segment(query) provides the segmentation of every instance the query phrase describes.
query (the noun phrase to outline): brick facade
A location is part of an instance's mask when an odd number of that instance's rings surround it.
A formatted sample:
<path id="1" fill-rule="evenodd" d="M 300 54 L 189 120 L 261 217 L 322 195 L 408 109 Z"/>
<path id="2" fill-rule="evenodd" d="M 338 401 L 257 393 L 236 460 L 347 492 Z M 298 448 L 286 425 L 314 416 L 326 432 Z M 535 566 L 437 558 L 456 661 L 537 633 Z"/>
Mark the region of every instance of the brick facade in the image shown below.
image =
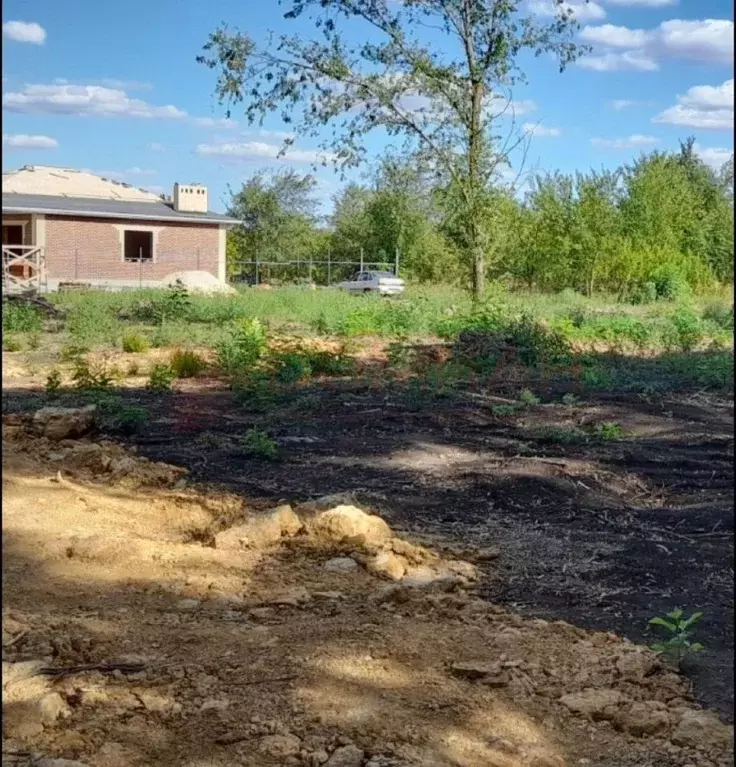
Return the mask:
<path id="1" fill-rule="evenodd" d="M 96 218 L 74 218 L 65 216 L 45 215 L 45 247 L 47 280 L 50 286 L 61 281 L 74 281 L 134 286 L 155 283 L 173 272 L 188 270 L 200 270 L 209 272 L 217 278 L 220 255 L 220 227 L 216 224 L 193 224 L 164 221 L 126 221 L 122 219 Z M 122 234 L 127 225 L 136 229 L 149 229 L 156 232 L 154 261 L 139 263 L 123 261 Z"/>

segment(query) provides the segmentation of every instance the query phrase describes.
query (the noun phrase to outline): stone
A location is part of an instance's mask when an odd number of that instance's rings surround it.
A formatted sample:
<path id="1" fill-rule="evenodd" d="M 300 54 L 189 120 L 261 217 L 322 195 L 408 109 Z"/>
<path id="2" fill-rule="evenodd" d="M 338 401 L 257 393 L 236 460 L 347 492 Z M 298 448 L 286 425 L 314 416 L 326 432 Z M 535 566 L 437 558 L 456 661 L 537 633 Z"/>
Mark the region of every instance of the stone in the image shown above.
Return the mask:
<path id="1" fill-rule="evenodd" d="M 280 505 L 265 515 L 255 516 L 241 524 L 230 528 L 219 533 L 215 536 L 215 545 L 216 549 L 231 550 L 268 547 L 278 544 L 283 537 L 291 537 L 302 530 L 303 526 L 301 521 L 289 505 Z"/>
<path id="2" fill-rule="evenodd" d="M 72 760 L 61 758 L 44 757 L 37 761 L 34 761 L 34 767 L 87 767 L 86 764 L 76 760 Z"/>
<path id="3" fill-rule="evenodd" d="M 275 734 L 262 737 L 259 743 L 259 750 L 263 753 L 276 758 L 286 758 L 296 756 L 301 751 L 301 740 L 297 736 L 290 734 Z"/>
<path id="4" fill-rule="evenodd" d="M 616 720 L 620 728 L 638 737 L 656 735 L 668 729 L 670 724 L 670 718 L 665 705 L 657 701 L 634 702 L 629 709 L 621 714 Z"/>
<path id="5" fill-rule="evenodd" d="M 500 557 L 501 552 L 500 548 L 493 546 L 481 548 L 474 555 L 475 560 L 479 562 L 487 562 L 492 561 Z"/>
<path id="6" fill-rule="evenodd" d="M 411 588 L 417 588 L 438 587 L 444 590 L 450 590 L 466 583 L 465 579 L 458 575 L 445 572 L 440 572 L 425 565 L 411 568 L 407 570 L 401 581 L 402 584 Z"/>
<path id="7" fill-rule="evenodd" d="M 401 558 L 395 554 L 389 551 L 382 551 L 372 558 L 366 564 L 367 570 L 373 574 L 388 578 L 393 581 L 399 581 L 404 575 L 406 571 L 405 565 Z"/>
<path id="8" fill-rule="evenodd" d="M 468 562 L 460 560 L 453 560 L 446 564 L 447 571 L 453 574 L 457 575 L 470 581 L 475 581 L 478 577 L 478 573 L 475 566 Z"/>
<path id="9" fill-rule="evenodd" d="M 249 609 L 248 616 L 256 620 L 263 620 L 273 615 L 273 609 L 269 607 L 257 607 L 250 610 Z"/>
<path id="10" fill-rule="evenodd" d="M 151 712 L 164 714 L 173 712 L 177 707 L 181 709 L 180 705 L 171 700 L 167 697 L 153 691 L 143 691 L 137 695 L 145 710 Z"/>
<path id="11" fill-rule="evenodd" d="M 731 747 L 733 743 L 733 727 L 722 723 L 715 712 L 691 709 L 684 712 L 671 738 L 674 745 L 713 748 L 721 748 L 726 749 Z"/>
<path id="12" fill-rule="evenodd" d="M 324 564 L 324 569 L 330 572 L 343 573 L 353 572 L 358 569 L 358 564 L 352 557 L 337 557 L 329 560 Z"/>
<path id="13" fill-rule="evenodd" d="M 391 542 L 391 548 L 394 553 L 403 557 L 413 564 L 418 564 L 427 558 L 427 552 L 421 548 L 399 538 L 394 538 Z"/>
<path id="14" fill-rule="evenodd" d="M 2 661 L 2 682 L 3 690 L 37 676 L 45 665 L 44 661 L 26 661 L 14 663 Z"/>
<path id="15" fill-rule="evenodd" d="M 310 601 L 311 597 L 308 591 L 303 587 L 297 587 L 289 591 L 281 594 L 270 600 L 270 604 L 285 606 L 298 606 L 307 602 Z"/>
<path id="16" fill-rule="evenodd" d="M 301 504 L 297 507 L 297 511 L 310 514 L 329 510 L 342 505 L 353 506 L 357 506 L 358 502 L 353 493 L 349 492 L 339 493 L 326 495 L 314 500 L 307 501 Z"/>
<path id="17" fill-rule="evenodd" d="M 354 506 L 346 505 L 341 505 L 317 514 L 312 523 L 312 531 L 314 535 L 327 541 L 340 543 L 346 539 L 356 538 L 362 536 L 365 543 L 374 546 L 380 545 L 388 541 L 392 537 L 390 528 L 382 518 L 369 514 Z"/>
<path id="18" fill-rule="evenodd" d="M 308 754 L 306 760 L 307 764 L 311 767 L 319 767 L 329 760 L 329 756 L 328 752 L 323 749 L 319 749 Z"/>
<path id="19" fill-rule="evenodd" d="M 332 754 L 326 763 L 326 767 L 361 767 L 364 758 L 364 754 L 363 750 L 352 744 L 338 747 Z"/>
<path id="20" fill-rule="evenodd" d="M 392 603 L 399 604 L 404 603 L 410 600 L 411 596 L 410 590 L 405 585 L 399 584 L 387 584 L 377 591 L 375 594 L 371 595 L 370 599 L 380 604 L 387 603 Z"/>
<path id="21" fill-rule="evenodd" d="M 222 712 L 226 710 L 229 706 L 229 700 L 225 699 L 208 699 L 202 703 L 200 710 L 201 712 L 213 710 Z"/>
<path id="22" fill-rule="evenodd" d="M 182 599 L 177 602 L 176 606 L 179 611 L 190 612 L 194 611 L 198 609 L 200 605 L 200 601 L 195 599 Z"/>
<path id="23" fill-rule="evenodd" d="M 660 664 L 656 656 L 649 650 L 642 648 L 635 648 L 631 650 L 623 652 L 616 660 L 616 668 L 619 673 L 624 679 L 640 681 L 650 675 Z"/>
<path id="24" fill-rule="evenodd" d="M 589 717 L 594 720 L 612 719 L 616 714 L 615 708 L 625 702 L 626 698 L 621 692 L 608 688 L 597 689 L 588 688 L 578 693 L 564 695 L 558 700 L 573 713 L 583 716 Z"/>
<path id="25" fill-rule="evenodd" d="M 93 404 L 80 408 L 44 407 L 35 412 L 33 419 L 33 423 L 43 436 L 54 441 L 84 436 L 93 428 L 98 407 Z"/>
<path id="26" fill-rule="evenodd" d="M 65 719 L 71 717 L 71 710 L 62 697 L 57 692 L 51 692 L 39 699 L 38 706 L 38 710 L 42 724 L 49 727 L 55 725 L 59 719 Z"/>
<path id="27" fill-rule="evenodd" d="M 479 679 L 491 676 L 499 676 L 502 672 L 501 664 L 481 661 L 462 661 L 453 663 L 450 668 L 453 674 L 461 678 L 472 680 Z"/>
<path id="28" fill-rule="evenodd" d="M 345 599 L 345 595 L 341 592 L 337 591 L 320 591 L 312 593 L 312 595 L 315 600 L 332 601 Z"/>

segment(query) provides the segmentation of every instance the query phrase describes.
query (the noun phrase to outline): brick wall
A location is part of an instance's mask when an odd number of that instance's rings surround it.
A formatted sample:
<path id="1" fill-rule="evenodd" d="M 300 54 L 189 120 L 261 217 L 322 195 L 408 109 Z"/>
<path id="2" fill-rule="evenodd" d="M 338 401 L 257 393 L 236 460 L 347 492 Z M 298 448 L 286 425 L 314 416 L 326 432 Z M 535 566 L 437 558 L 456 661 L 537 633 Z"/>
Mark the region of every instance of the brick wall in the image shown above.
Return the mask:
<path id="1" fill-rule="evenodd" d="M 219 225 L 174 223 L 163 221 L 126 221 L 122 219 L 75 218 L 47 215 L 45 225 L 45 242 L 47 277 L 50 283 L 69 280 L 104 282 L 133 285 L 162 279 L 172 272 L 187 270 L 203 270 L 218 276 L 219 236 Z M 158 229 L 154 263 L 127 262 L 123 260 L 120 227 L 124 228 L 126 223 L 132 226 Z"/>

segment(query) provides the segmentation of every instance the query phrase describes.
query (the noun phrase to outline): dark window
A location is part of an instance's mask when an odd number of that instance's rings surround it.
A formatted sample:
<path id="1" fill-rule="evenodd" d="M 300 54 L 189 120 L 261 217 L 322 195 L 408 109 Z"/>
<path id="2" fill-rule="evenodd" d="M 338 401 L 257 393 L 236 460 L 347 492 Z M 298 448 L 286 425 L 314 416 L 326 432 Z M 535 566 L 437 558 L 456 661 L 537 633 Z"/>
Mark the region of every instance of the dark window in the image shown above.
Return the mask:
<path id="1" fill-rule="evenodd" d="M 125 230 L 124 235 L 124 260 L 129 261 L 153 261 L 153 233 L 148 231 Z"/>

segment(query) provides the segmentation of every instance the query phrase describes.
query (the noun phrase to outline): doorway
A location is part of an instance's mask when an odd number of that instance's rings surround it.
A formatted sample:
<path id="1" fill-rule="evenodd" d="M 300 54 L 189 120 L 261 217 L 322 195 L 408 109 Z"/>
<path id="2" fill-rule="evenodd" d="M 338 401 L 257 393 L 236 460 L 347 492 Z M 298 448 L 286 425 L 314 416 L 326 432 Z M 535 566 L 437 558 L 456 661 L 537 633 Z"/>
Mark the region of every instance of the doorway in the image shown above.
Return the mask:
<path id="1" fill-rule="evenodd" d="M 21 224 L 2 224 L 2 231 L 3 259 L 4 263 L 12 258 L 12 254 L 18 256 L 22 256 L 24 252 L 23 247 L 15 248 L 11 246 L 23 246 L 24 242 L 24 226 Z M 24 279 L 29 279 L 32 273 L 30 264 L 17 263 L 9 264 L 8 273 L 14 277 Z"/>

